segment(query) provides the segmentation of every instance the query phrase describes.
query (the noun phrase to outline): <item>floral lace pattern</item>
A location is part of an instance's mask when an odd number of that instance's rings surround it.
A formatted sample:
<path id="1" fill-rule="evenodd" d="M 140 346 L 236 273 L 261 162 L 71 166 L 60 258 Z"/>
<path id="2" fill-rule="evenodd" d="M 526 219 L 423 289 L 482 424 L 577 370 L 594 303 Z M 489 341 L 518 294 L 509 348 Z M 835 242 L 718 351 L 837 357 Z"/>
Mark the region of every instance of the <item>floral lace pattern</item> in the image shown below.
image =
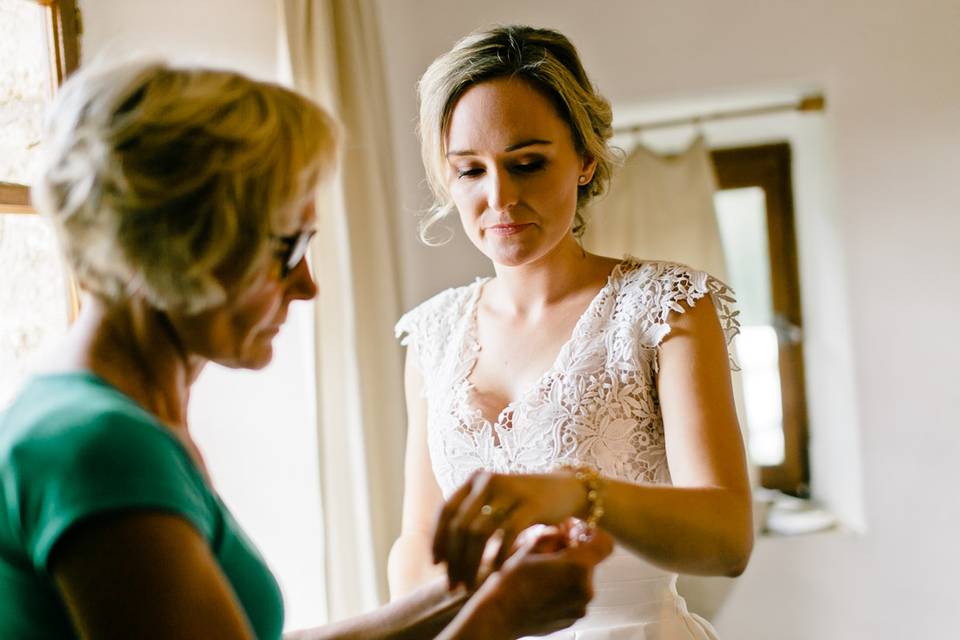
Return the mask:
<path id="1" fill-rule="evenodd" d="M 473 390 L 469 377 L 481 348 L 476 339 L 477 305 L 485 279 L 441 293 L 407 313 L 396 325 L 397 335 L 417 350 L 428 408 L 428 444 L 434 472 L 446 498 L 476 470 L 481 468 L 504 473 L 543 473 L 563 464 L 590 465 L 606 476 L 632 482 L 667 484 L 671 482 L 665 451 L 663 423 L 656 391 L 659 345 L 670 331 L 668 318 L 708 294 L 713 301 L 728 343 L 739 330 L 733 295 L 726 285 L 705 273 L 678 264 L 663 262 L 643 262 L 628 257 L 615 268 L 605 285 L 586 309 L 554 362 L 537 383 L 506 407 L 494 423 L 489 420 L 471 402 Z"/>

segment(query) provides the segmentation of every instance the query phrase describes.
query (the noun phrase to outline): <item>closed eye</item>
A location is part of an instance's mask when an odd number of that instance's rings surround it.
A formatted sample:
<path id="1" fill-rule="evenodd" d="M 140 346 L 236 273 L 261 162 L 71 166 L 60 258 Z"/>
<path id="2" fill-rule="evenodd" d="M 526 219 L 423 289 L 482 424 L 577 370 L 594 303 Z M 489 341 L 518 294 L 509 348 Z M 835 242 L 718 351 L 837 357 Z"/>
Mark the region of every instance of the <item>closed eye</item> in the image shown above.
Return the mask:
<path id="1" fill-rule="evenodd" d="M 532 161 L 513 164 L 510 168 L 510 171 L 517 174 L 531 174 L 536 173 L 544 169 L 546 163 L 545 159 L 540 158 Z M 485 173 L 485 169 L 481 167 L 469 167 L 471 168 L 457 169 L 457 175 L 458 179 L 471 179 L 480 177 Z"/>
<path id="2" fill-rule="evenodd" d="M 532 161 L 530 162 L 517 164 L 512 167 L 513 172 L 530 174 L 537 172 L 544 168 L 546 162 L 542 159 Z"/>
<path id="3" fill-rule="evenodd" d="M 481 168 L 470 168 L 468 169 L 458 169 L 457 174 L 458 178 L 472 178 L 477 177 L 482 174 L 484 170 Z"/>

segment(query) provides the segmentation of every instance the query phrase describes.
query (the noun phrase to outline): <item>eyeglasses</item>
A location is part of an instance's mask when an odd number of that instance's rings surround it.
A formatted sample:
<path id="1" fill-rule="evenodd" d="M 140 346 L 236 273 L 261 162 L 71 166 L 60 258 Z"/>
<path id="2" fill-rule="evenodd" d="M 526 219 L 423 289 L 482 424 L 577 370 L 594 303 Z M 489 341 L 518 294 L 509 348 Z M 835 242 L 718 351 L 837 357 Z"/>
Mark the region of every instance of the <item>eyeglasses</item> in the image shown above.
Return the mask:
<path id="1" fill-rule="evenodd" d="M 287 236 L 273 236 L 272 238 L 277 246 L 276 254 L 281 263 L 281 278 L 286 278 L 298 265 L 304 258 L 309 247 L 309 243 L 316 233 L 316 229 L 309 229 Z"/>

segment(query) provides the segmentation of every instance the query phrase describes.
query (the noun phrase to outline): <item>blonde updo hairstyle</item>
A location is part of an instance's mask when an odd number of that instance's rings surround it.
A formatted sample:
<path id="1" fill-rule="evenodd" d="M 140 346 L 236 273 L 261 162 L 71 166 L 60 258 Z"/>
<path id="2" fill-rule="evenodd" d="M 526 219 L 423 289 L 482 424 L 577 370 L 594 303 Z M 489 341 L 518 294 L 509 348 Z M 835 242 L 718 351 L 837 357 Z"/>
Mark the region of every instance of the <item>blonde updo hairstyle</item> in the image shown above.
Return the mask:
<path id="1" fill-rule="evenodd" d="M 289 234 L 299 229 L 301 211 L 335 163 L 337 125 L 323 109 L 290 90 L 225 71 L 171 68 L 165 64 L 138 62 L 82 69 L 63 86 L 49 115 L 38 175 L 32 193 L 37 208 L 52 220 L 70 266 L 83 288 L 110 303 L 141 295 L 158 310 L 198 313 L 224 302 L 230 289 L 265 271 L 275 236 Z"/>
<path id="2" fill-rule="evenodd" d="M 437 58 L 424 73 L 418 84 L 420 109 L 418 129 L 421 143 L 421 153 L 428 184 L 434 196 L 434 204 L 420 222 L 420 237 L 426 244 L 440 244 L 429 237 L 430 228 L 455 209 L 447 184 L 447 134 L 453 110 L 459 98 L 472 86 L 495 79 L 506 77 L 523 79 L 548 97 L 569 126 L 577 152 L 598 162 L 591 182 L 578 187 L 577 211 L 572 231 L 576 237 L 582 235 L 585 225 L 581 212 L 584 205 L 607 189 L 616 160 L 615 151 L 607 144 L 612 132 L 612 111 L 609 102 L 598 93 L 586 74 L 575 48 L 567 38 L 557 31 L 523 26 L 502 26 L 475 32 L 458 41 L 453 49 Z"/>

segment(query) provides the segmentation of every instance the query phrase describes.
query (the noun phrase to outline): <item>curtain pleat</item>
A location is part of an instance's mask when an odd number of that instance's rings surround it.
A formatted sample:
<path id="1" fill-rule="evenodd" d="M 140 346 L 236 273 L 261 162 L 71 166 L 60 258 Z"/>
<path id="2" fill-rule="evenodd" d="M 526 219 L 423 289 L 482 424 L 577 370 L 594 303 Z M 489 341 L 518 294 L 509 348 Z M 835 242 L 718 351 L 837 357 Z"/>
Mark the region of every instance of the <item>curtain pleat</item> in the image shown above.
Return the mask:
<path id="1" fill-rule="evenodd" d="M 390 143 L 389 115 L 375 6 L 370 0 L 283 0 L 281 6 L 294 88 L 331 110 L 344 126 L 344 141 L 339 174 L 318 198 L 319 232 L 312 256 L 320 291 L 316 304 L 318 434 L 325 533 L 325 578 L 329 619 L 336 620 L 367 610 L 387 600 L 386 564 L 390 546 L 399 533 L 404 435 L 401 353 L 391 331 L 399 312 L 399 287 L 392 226 L 397 212 Z"/>

